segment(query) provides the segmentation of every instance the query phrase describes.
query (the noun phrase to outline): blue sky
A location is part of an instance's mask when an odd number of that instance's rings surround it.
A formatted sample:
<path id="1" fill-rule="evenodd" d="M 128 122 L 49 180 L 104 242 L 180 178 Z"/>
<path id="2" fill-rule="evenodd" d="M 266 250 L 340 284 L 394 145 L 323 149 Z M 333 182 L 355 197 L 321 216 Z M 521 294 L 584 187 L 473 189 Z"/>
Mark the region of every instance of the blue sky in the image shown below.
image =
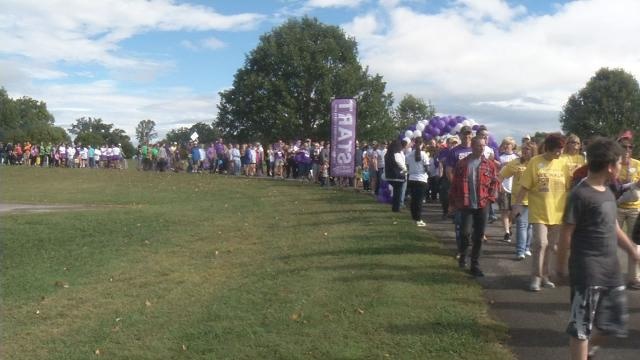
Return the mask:
<path id="1" fill-rule="evenodd" d="M 358 41 L 361 63 L 373 73 L 381 73 L 398 102 L 407 93 L 432 101 L 441 114 L 465 115 L 487 125 L 498 138 L 542 131 L 559 130 L 558 115 L 568 96 L 581 88 L 600 67 L 623 68 L 638 78 L 640 74 L 640 44 L 636 39 L 640 26 L 634 14 L 640 13 L 640 0 L 541 1 L 531 0 L 311 0 L 231 1 L 111 0 L 107 1 L 57 0 L 0 0 L 0 83 L 12 97 L 29 96 L 46 102 L 58 125 L 68 128 L 80 116 L 98 117 L 123 129 L 133 138 L 136 124 L 143 119 L 154 119 L 161 136 L 172 128 L 190 125 L 198 121 L 210 122 L 215 118 L 219 91 L 231 87 L 234 73 L 243 65 L 246 54 L 258 44 L 260 36 L 293 16 L 310 15 L 325 23 L 340 26 Z"/>

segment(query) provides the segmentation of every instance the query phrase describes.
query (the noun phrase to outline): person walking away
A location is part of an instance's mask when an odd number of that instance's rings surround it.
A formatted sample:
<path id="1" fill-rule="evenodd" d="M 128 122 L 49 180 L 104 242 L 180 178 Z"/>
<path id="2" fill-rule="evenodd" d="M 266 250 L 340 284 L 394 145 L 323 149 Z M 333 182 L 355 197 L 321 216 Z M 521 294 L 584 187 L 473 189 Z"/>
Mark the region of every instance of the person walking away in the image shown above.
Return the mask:
<path id="1" fill-rule="evenodd" d="M 402 148 L 401 142 L 398 140 L 394 140 L 389 146 L 385 155 L 385 166 L 384 170 L 385 180 L 391 185 L 393 190 L 392 199 L 392 212 L 400 212 L 400 204 L 402 189 L 402 185 L 406 180 L 406 176 L 407 170 L 405 162 L 405 157 Z"/>
<path id="2" fill-rule="evenodd" d="M 432 164 L 428 154 L 423 149 L 423 143 L 422 138 L 416 138 L 414 141 L 414 149 L 406 156 L 406 160 L 408 168 L 408 186 L 411 192 L 411 214 L 413 219 L 418 227 L 422 227 L 426 226 L 425 222 L 422 219 L 422 213 L 423 201 L 425 198 L 429 177 L 427 171 L 428 167 Z"/>
<path id="3" fill-rule="evenodd" d="M 549 280 L 550 258 L 557 245 L 567 193 L 571 183 L 571 177 L 564 162 L 560 157 L 565 144 L 565 137 L 558 133 L 547 135 L 544 141 L 544 153 L 534 157 L 530 160 L 522 177 L 520 190 L 517 196 L 513 211 L 514 216 L 522 215 L 524 198 L 528 195 L 528 222 L 533 225 L 533 237 L 532 242 L 533 248 L 532 277 L 529 287 L 530 291 L 540 291 L 541 287 L 554 288 L 555 284 Z"/>
<path id="4" fill-rule="evenodd" d="M 461 143 L 449 150 L 446 165 L 446 172 L 450 188 L 453 180 L 453 174 L 458 162 L 468 156 L 472 151 L 471 147 L 472 129 L 468 126 L 463 126 L 460 131 L 460 135 Z M 448 213 L 453 215 L 453 219 L 456 239 L 456 243 L 459 250 L 462 247 L 460 231 L 461 231 L 461 213 L 451 208 L 450 199 L 449 200 L 449 206 Z"/>
<path id="5" fill-rule="evenodd" d="M 569 268 L 569 278 L 571 289 L 571 308 L 569 321 L 566 331 L 570 336 L 570 351 L 571 359 L 584 360 L 594 356 L 596 351 L 608 335 L 623 337 L 627 335 L 628 311 L 624 284 L 618 261 L 617 250 L 618 245 L 637 261 L 640 257 L 634 245 L 618 224 L 616 217 L 616 201 L 614 195 L 607 185 L 620 172 L 622 148 L 612 139 L 597 138 L 589 144 L 587 154 L 589 171 L 587 178 L 576 186 L 569 195 L 564 214 L 558 256 L 557 269 L 558 275 L 564 275 L 566 267 L 566 252 L 570 247 Z"/>

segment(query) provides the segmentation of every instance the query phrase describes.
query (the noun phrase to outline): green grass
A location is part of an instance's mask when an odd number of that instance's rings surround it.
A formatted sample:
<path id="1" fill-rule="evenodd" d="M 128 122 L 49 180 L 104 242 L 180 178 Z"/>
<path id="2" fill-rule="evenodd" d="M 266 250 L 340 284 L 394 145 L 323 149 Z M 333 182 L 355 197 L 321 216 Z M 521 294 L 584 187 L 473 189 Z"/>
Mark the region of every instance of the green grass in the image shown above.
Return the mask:
<path id="1" fill-rule="evenodd" d="M 513 359 L 513 355 L 501 345 L 507 328 L 488 318 L 480 287 L 456 268 L 450 253 L 425 232 L 415 228 L 407 214 L 392 215 L 387 206 L 375 203 L 370 196 L 289 182 L 204 175 L 58 169 L 0 168 L 0 201 L 7 203 L 85 204 L 88 209 L 45 213 L 19 213 L 0 216 L 2 248 L 2 359 L 378 359 Z"/>

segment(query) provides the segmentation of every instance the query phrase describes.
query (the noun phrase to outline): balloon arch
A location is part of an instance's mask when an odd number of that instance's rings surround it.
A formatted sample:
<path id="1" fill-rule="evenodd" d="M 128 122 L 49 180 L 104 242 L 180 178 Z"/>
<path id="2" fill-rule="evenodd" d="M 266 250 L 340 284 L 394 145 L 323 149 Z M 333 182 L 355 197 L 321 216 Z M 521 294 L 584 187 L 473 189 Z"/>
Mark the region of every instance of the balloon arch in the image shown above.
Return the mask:
<path id="1" fill-rule="evenodd" d="M 470 126 L 474 132 L 479 128 L 480 124 L 473 119 L 458 115 L 456 116 L 447 115 L 443 116 L 435 116 L 428 120 L 424 119 L 419 121 L 415 124 L 408 127 L 400 136 L 402 138 L 406 137 L 407 138 L 412 139 L 420 137 L 427 141 L 434 139 L 440 139 L 449 137 L 458 134 L 463 126 Z M 497 147 L 497 143 L 490 135 L 489 140 L 489 145 L 493 147 Z"/>

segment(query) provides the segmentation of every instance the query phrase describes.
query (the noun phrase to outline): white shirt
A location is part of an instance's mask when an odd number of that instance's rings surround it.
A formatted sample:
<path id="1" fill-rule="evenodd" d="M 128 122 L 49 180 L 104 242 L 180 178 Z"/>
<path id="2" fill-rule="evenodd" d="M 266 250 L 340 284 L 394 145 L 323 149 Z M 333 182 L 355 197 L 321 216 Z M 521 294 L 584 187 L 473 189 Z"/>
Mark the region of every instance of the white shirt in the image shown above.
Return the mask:
<path id="1" fill-rule="evenodd" d="M 518 156 L 518 155 L 514 153 L 510 154 L 504 154 L 500 155 L 499 159 L 501 166 L 501 168 L 506 164 L 511 161 L 519 157 Z M 507 178 L 502 181 L 502 188 L 505 192 L 510 193 L 512 192 L 512 186 L 513 176 L 512 176 L 508 178 Z"/>
<path id="2" fill-rule="evenodd" d="M 119 147 L 113 147 L 112 151 L 114 156 L 120 156 L 121 150 Z"/>
<path id="3" fill-rule="evenodd" d="M 431 162 L 431 160 L 426 152 L 421 151 L 421 159 L 419 162 L 415 161 L 415 151 L 411 151 L 406 157 L 406 162 L 408 166 L 408 171 L 409 175 L 408 179 L 411 181 L 418 181 L 427 183 L 428 179 L 428 175 L 425 169 Z"/>

